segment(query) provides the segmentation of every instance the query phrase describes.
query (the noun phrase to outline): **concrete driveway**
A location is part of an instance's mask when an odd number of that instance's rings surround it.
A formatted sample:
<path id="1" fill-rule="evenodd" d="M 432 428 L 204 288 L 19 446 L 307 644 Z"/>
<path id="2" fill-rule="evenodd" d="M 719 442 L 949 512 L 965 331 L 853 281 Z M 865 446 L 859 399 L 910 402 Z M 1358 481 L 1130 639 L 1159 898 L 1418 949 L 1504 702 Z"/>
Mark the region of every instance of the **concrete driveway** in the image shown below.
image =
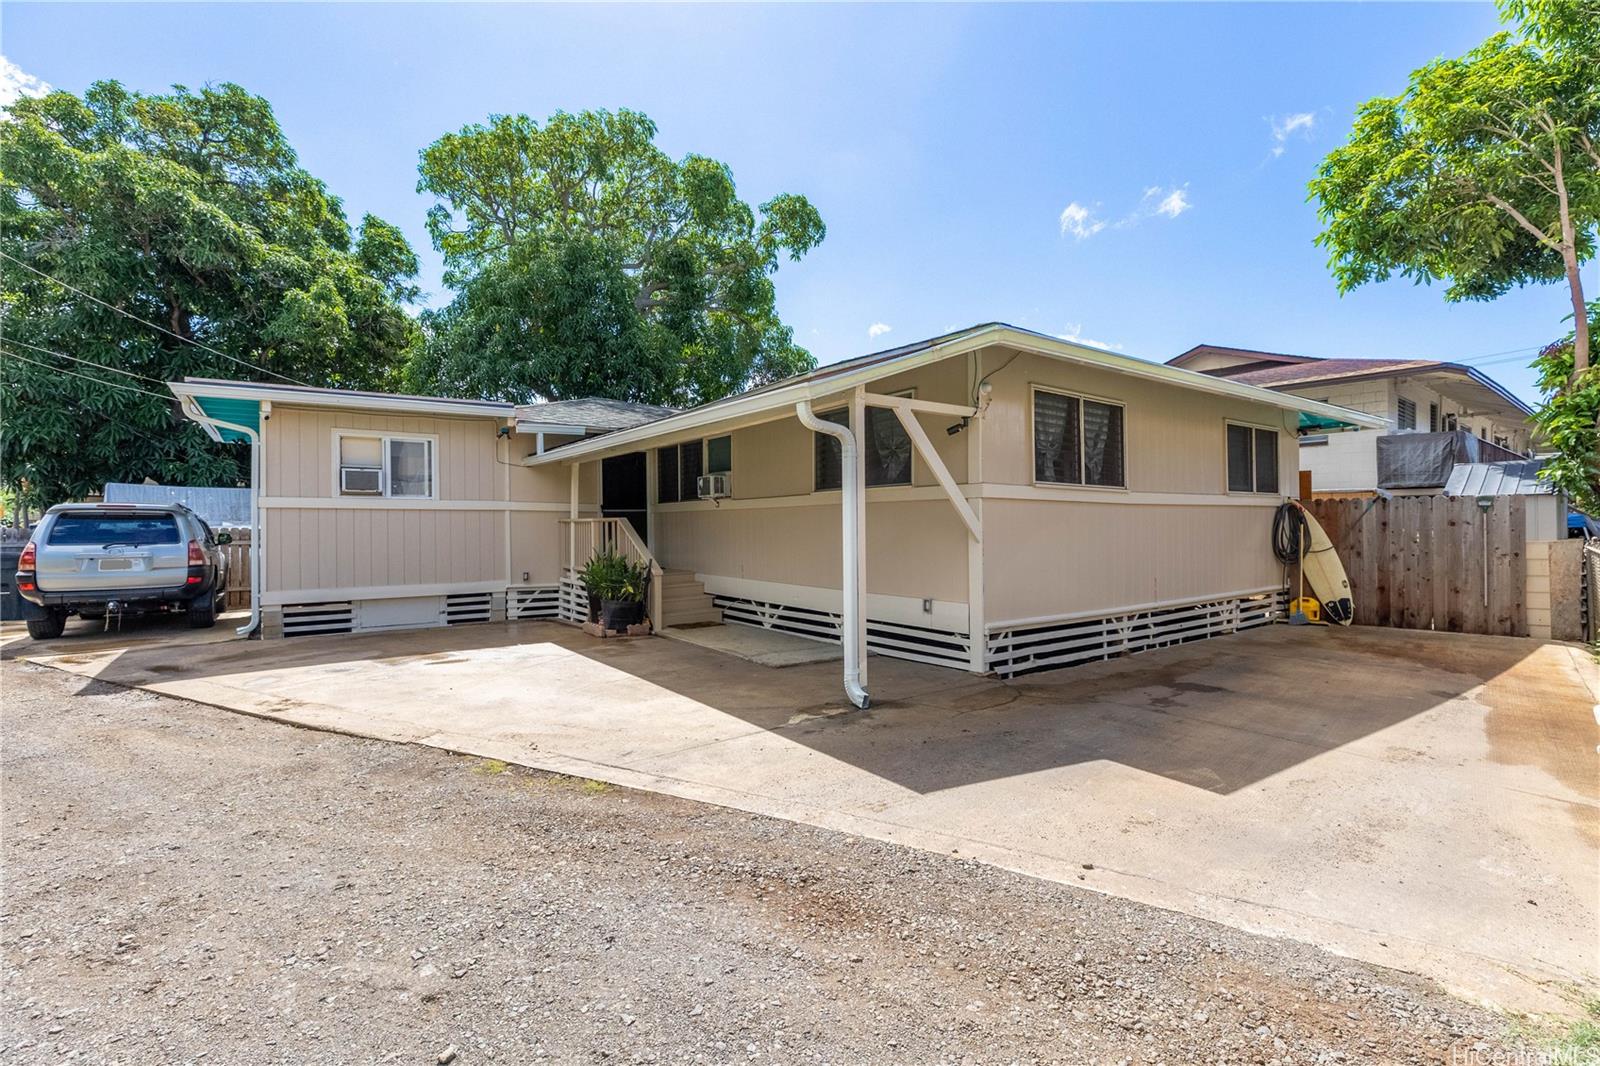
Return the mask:
<path id="1" fill-rule="evenodd" d="M 1598 672 L 1577 646 L 1393 630 L 1271 627 L 1122 660 L 1005 682 L 876 657 L 872 662 L 873 710 L 846 710 L 834 662 L 776 669 L 669 640 L 596 641 L 557 623 L 533 622 L 354 637 L 184 643 L 178 636 L 144 644 L 102 635 L 40 644 L 13 640 L 5 651 L 101 682 L 135 686 L 293 723 L 454 750 L 724 805 L 968 857 L 1258 931 L 1297 937 L 1356 957 L 1429 975 L 1454 991 L 1508 1008 L 1542 1010 L 1600 986 L 1600 732 L 1591 713 Z"/>

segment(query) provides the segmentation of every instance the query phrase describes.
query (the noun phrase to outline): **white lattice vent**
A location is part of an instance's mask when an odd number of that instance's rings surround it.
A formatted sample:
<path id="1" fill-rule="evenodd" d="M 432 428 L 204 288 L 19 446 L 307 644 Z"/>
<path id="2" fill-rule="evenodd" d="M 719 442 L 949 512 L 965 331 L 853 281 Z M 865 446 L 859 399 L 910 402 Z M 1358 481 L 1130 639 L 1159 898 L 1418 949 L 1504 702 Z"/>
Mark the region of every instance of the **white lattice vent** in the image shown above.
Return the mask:
<path id="1" fill-rule="evenodd" d="M 455 624 L 488 621 L 491 617 L 493 601 L 493 594 L 488 592 L 453 594 L 447 596 L 444 610 L 446 624 Z"/>
<path id="2" fill-rule="evenodd" d="M 284 637 L 332 633 L 350 633 L 354 627 L 353 605 L 350 601 L 283 605 L 282 610 L 282 624 Z"/>
<path id="3" fill-rule="evenodd" d="M 1231 633 L 1272 622 L 1284 612 L 1284 598 L 1281 589 L 1231 597 L 1165 605 L 1150 609 L 992 629 L 988 638 L 988 667 L 1005 677 L 1030 671 L 1092 662 Z"/>
<path id="4" fill-rule="evenodd" d="M 965 669 L 969 662 L 970 641 L 967 634 L 868 618 L 867 623 L 867 645 L 870 653 Z M 828 611 L 719 595 L 714 597 L 715 606 L 722 610 L 724 623 L 753 626 L 791 634 L 829 643 L 839 643 L 843 636 L 841 615 Z"/>
<path id="5" fill-rule="evenodd" d="M 507 620 L 516 620 L 559 617 L 560 591 L 558 584 L 532 587 L 514 587 L 507 590 Z"/>

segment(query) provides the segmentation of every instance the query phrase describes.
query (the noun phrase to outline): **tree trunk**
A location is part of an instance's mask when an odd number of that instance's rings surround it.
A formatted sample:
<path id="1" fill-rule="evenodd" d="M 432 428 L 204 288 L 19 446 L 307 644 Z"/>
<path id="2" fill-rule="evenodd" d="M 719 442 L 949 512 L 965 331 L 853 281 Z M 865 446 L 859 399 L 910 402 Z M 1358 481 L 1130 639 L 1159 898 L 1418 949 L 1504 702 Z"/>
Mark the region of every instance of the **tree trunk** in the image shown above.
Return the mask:
<path id="1" fill-rule="evenodd" d="M 1563 255 L 1574 313 L 1575 330 L 1574 345 L 1574 379 L 1589 368 L 1590 334 L 1588 315 L 1575 248 L 1570 244 L 1563 247 Z"/>

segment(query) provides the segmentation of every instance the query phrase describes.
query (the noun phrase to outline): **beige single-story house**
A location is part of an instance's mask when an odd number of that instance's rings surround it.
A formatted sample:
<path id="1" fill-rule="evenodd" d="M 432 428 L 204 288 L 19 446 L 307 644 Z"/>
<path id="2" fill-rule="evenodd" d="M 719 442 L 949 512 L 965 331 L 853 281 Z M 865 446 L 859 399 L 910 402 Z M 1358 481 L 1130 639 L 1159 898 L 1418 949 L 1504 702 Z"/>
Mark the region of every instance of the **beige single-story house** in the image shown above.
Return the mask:
<path id="1" fill-rule="evenodd" d="M 682 412 L 589 400 L 531 406 L 204 380 L 171 383 L 186 412 L 219 439 L 251 440 L 257 493 L 254 545 L 260 626 L 266 636 L 532 617 L 581 618 L 584 607 L 574 573 L 598 543 L 617 547 L 653 568 L 650 615 L 657 629 L 690 622 L 754 625 L 844 643 L 847 692 L 865 706 L 868 652 L 1000 674 L 1098 659 L 1268 623 L 1283 610 L 1284 574 L 1269 545 L 1273 510 L 1295 490 L 1299 434 L 1384 426 L 1377 416 L 1186 369 L 1153 363 L 1000 324 L 987 324 L 837 364 Z"/>

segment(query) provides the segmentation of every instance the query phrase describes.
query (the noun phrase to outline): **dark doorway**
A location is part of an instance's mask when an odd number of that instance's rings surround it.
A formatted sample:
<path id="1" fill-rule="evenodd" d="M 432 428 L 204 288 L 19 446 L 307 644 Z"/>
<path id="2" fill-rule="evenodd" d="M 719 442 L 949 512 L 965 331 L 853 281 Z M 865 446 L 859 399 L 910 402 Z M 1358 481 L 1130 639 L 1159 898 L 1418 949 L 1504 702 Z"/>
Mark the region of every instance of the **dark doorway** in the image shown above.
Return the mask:
<path id="1" fill-rule="evenodd" d="M 646 452 L 637 452 L 603 459 L 602 466 L 601 514 L 607 517 L 626 517 L 643 542 L 648 543 L 648 530 Z"/>

